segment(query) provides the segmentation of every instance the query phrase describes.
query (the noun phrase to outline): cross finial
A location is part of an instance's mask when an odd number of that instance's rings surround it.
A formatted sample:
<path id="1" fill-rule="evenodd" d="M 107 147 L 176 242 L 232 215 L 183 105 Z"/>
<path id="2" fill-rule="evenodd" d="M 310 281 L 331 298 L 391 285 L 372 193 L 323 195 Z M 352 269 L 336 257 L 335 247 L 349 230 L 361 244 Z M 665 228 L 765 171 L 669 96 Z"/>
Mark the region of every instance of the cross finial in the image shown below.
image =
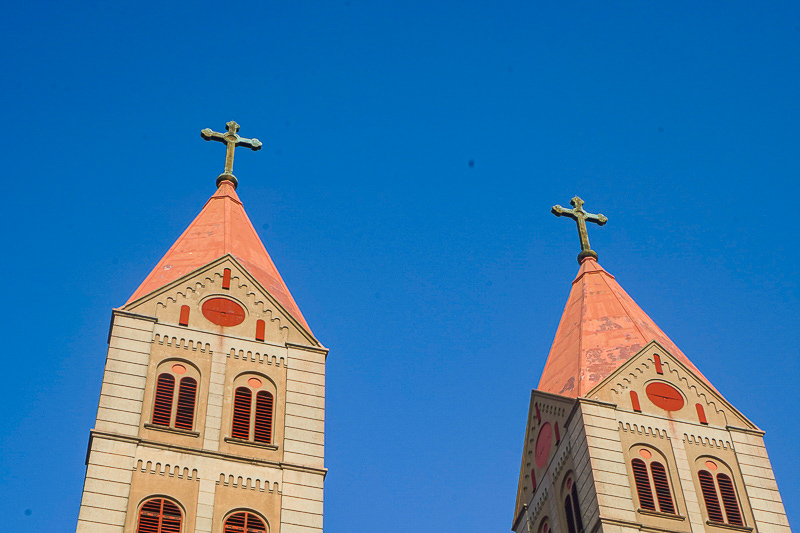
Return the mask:
<path id="1" fill-rule="evenodd" d="M 557 216 L 566 216 L 576 221 L 578 229 L 581 246 L 581 252 L 578 256 L 578 262 L 581 263 L 586 257 L 591 257 L 597 260 L 597 253 L 590 248 L 586 225 L 586 221 L 595 223 L 601 226 L 607 222 L 608 218 L 601 214 L 591 214 L 586 212 L 583 208 L 584 201 L 580 198 L 576 196 L 569 200 L 574 209 L 566 209 L 559 205 L 552 206 L 551 212 Z"/>
<path id="2" fill-rule="evenodd" d="M 234 121 L 230 121 L 226 123 L 226 133 L 213 132 L 210 128 L 206 128 L 201 131 L 202 138 L 206 140 L 213 140 L 226 143 L 226 159 L 224 172 L 218 176 L 216 183 L 218 187 L 222 181 L 228 181 L 232 182 L 235 188 L 238 182 L 232 171 L 234 155 L 234 151 L 237 146 L 244 146 L 256 151 L 262 147 L 262 143 L 257 138 L 249 139 L 238 136 L 240 126 Z"/>

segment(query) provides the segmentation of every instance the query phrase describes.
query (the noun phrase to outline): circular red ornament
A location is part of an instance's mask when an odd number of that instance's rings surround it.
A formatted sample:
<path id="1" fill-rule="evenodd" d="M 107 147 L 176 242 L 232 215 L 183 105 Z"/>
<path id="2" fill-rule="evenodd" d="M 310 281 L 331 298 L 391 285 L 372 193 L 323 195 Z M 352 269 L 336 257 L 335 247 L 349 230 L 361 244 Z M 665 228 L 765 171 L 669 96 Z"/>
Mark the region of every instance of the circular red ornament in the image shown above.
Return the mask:
<path id="1" fill-rule="evenodd" d="M 254 377 L 249 379 L 248 380 L 248 384 L 253 388 L 260 388 L 262 385 L 262 381 L 259 379 Z"/>
<path id="2" fill-rule="evenodd" d="M 655 405 L 667 411 L 676 411 L 681 409 L 684 405 L 684 399 L 680 392 L 669 384 L 661 382 L 652 382 L 646 388 L 646 394 L 649 400 Z"/>
<path id="3" fill-rule="evenodd" d="M 541 468 L 546 464 L 552 444 L 552 428 L 550 422 L 545 422 L 540 429 L 537 439 L 535 449 L 535 462 L 537 467 Z"/>
<path id="4" fill-rule="evenodd" d="M 181 364 L 174 364 L 171 368 L 174 374 L 182 374 L 186 373 L 187 370 L 185 366 Z"/>
<path id="5" fill-rule="evenodd" d="M 202 312 L 205 318 L 217 325 L 228 327 L 240 324 L 244 321 L 245 316 L 245 312 L 241 305 L 231 300 L 224 298 L 211 298 L 203 303 L 202 308 Z"/>
<path id="6" fill-rule="evenodd" d="M 712 461 L 709 460 L 705 462 L 705 466 L 710 470 L 714 471 L 715 469 L 716 471 L 718 467 L 716 463 Z"/>
<path id="7" fill-rule="evenodd" d="M 649 451 L 645 449 L 640 449 L 639 452 L 640 456 L 644 458 L 645 459 L 649 459 L 652 457 L 652 453 Z"/>

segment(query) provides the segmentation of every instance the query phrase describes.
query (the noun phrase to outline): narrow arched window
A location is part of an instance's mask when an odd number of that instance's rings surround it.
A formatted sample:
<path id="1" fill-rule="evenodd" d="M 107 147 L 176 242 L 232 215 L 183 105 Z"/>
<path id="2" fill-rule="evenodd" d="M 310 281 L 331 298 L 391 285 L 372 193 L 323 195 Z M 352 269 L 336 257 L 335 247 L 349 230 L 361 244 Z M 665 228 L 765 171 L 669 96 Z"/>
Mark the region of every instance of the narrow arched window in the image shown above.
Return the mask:
<path id="1" fill-rule="evenodd" d="M 263 519 L 253 513 L 247 512 L 237 512 L 227 518 L 224 525 L 224 533 L 266 533 L 266 525 Z"/>
<path id="2" fill-rule="evenodd" d="M 573 481 L 572 486 L 572 502 L 574 513 L 575 526 L 578 533 L 583 532 L 583 527 L 580 508 L 579 504 L 577 488 L 577 483 L 576 485 Z"/>
<path id="3" fill-rule="evenodd" d="M 654 457 L 654 452 L 646 448 L 641 448 L 637 450 L 639 456 L 631 460 L 631 466 L 641 510 L 657 511 L 667 514 L 677 514 L 674 500 L 672 496 L 668 472 L 663 463 Z"/>
<path id="4" fill-rule="evenodd" d="M 193 424 L 197 384 L 196 379 L 189 377 L 183 377 L 180 382 L 175 420 L 175 427 L 181 429 L 192 430 Z"/>
<path id="5" fill-rule="evenodd" d="M 235 392 L 233 415 L 232 436 L 240 439 L 249 440 L 250 432 L 250 415 L 252 399 L 252 393 L 250 389 L 246 387 L 238 387 Z"/>
<path id="6" fill-rule="evenodd" d="M 656 494 L 660 511 L 669 514 L 675 514 L 675 509 L 672 498 L 669 484 L 665 468 L 660 462 L 653 461 L 650 466 Z"/>
<path id="7" fill-rule="evenodd" d="M 153 414 L 152 423 L 158 425 L 169 426 L 171 421 L 172 406 L 174 394 L 175 380 L 174 376 L 168 373 L 163 373 L 158 376 L 157 381 Z"/>
<path id="8" fill-rule="evenodd" d="M 740 526 L 744 526 L 744 522 L 733 482 L 729 474 L 717 470 L 728 470 L 725 466 L 707 459 L 704 464 L 705 468 L 698 471 L 698 477 L 708 517 L 710 521 Z"/>
<path id="9" fill-rule="evenodd" d="M 577 487 L 571 476 L 567 478 L 566 485 L 566 489 L 567 495 L 564 501 L 564 507 L 568 533 L 583 533 L 583 526 L 578 498 Z"/>
<path id="10" fill-rule="evenodd" d="M 568 533 L 577 533 L 575 526 L 575 521 L 574 516 L 571 499 L 571 495 L 568 495 L 565 499 L 564 507 L 565 511 Z"/>
<path id="11" fill-rule="evenodd" d="M 157 376 L 152 421 L 153 425 L 169 427 L 190 431 L 193 429 L 197 390 L 197 381 L 194 377 L 182 376 L 188 372 L 186 364 L 174 363 Z M 175 395 L 176 383 L 178 389 Z"/>
<path id="12" fill-rule="evenodd" d="M 539 529 L 539 533 L 550 533 L 550 529 L 549 522 L 547 518 L 545 518 L 542 522 Z"/>
<path id="13" fill-rule="evenodd" d="M 719 522 L 724 522 L 724 517 L 721 509 L 713 476 L 710 472 L 703 470 L 699 470 L 698 476 L 709 520 Z"/>
<path id="14" fill-rule="evenodd" d="M 265 389 L 264 381 L 260 378 L 253 376 L 248 378 L 239 378 L 248 386 L 240 386 L 235 389 L 232 421 L 232 429 L 231 436 L 236 439 L 240 439 L 265 444 L 271 444 L 273 439 L 273 425 L 274 395 Z"/>
<path id="15" fill-rule="evenodd" d="M 267 391 L 258 391 L 256 398 L 256 405 L 254 437 L 254 442 L 270 443 L 272 439 L 272 426 L 273 404 L 273 397 L 271 393 Z"/>
<path id="16" fill-rule="evenodd" d="M 180 509 L 176 504 L 169 500 L 161 498 L 155 498 L 146 501 L 142 506 L 139 513 L 137 528 L 137 533 L 181 533 L 182 515 Z"/>
<path id="17" fill-rule="evenodd" d="M 723 473 L 717 474 L 717 480 L 725 511 L 729 524 L 744 526 L 734 487 L 730 477 Z"/>
<path id="18" fill-rule="evenodd" d="M 643 460 L 637 458 L 632 460 L 632 466 L 636 488 L 640 506 L 642 509 L 655 511 L 656 507 L 651 488 L 647 467 Z"/>

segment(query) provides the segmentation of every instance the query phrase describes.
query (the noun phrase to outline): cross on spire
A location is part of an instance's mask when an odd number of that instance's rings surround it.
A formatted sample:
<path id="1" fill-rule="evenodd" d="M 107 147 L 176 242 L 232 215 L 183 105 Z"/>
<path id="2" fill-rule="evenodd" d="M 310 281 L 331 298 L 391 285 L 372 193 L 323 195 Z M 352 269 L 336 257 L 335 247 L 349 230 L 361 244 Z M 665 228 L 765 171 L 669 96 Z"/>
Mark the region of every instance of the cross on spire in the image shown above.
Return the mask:
<path id="1" fill-rule="evenodd" d="M 226 143 L 226 159 L 224 172 L 218 176 L 216 183 L 218 188 L 222 181 L 226 180 L 233 183 L 234 189 L 237 185 L 238 181 L 232 172 L 234 155 L 234 151 L 237 146 L 244 146 L 256 151 L 262 147 L 262 143 L 257 138 L 249 139 L 238 136 L 240 126 L 234 121 L 230 121 L 226 123 L 226 129 L 227 133 L 221 133 L 215 132 L 208 128 L 201 130 L 201 137 L 207 141 L 212 140 Z"/>
<path id="2" fill-rule="evenodd" d="M 552 206 L 551 212 L 558 217 L 565 216 L 570 218 L 576 221 L 578 229 L 581 246 L 581 252 L 578 256 L 578 262 L 581 263 L 586 257 L 591 257 L 597 260 L 597 253 L 590 248 L 586 223 L 587 221 L 595 223 L 600 226 L 605 225 L 608 219 L 604 215 L 587 213 L 583 208 L 584 201 L 580 198 L 576 196 L 569 200 L 574 209 L 566 209 L 559 205 Z"/>

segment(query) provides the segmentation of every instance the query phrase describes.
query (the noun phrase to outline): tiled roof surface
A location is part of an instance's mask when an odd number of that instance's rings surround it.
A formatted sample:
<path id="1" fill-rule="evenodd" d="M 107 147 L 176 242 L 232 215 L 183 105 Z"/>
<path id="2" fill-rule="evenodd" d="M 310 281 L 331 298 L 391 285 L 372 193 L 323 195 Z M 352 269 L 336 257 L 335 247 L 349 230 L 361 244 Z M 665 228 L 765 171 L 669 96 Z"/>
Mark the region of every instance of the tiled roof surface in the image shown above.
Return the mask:
<path id="1" fill-rule="evenodd" d="M 620 286 L 612 275 L 607 272 L 592 258 L 585 258 L 582 263 L 572 288 L 554 339 L 538 388 L 543 391 L 571 397 L 583 396 L 651 341 L 655 340 L 710 385 L 707 380 L 696 368 L 683 353 Z"/>
<path id="2" fill-rule="evenodd" d="M 130 298 L 128 304 L 229 253 L 240 262 L 286 310 L 310 332 L 310 329 L 247 215 L 233 185 L 228 180 L 223 180 L 215 194 L 208 200 L 200 213 L 178 239 Z"/>

